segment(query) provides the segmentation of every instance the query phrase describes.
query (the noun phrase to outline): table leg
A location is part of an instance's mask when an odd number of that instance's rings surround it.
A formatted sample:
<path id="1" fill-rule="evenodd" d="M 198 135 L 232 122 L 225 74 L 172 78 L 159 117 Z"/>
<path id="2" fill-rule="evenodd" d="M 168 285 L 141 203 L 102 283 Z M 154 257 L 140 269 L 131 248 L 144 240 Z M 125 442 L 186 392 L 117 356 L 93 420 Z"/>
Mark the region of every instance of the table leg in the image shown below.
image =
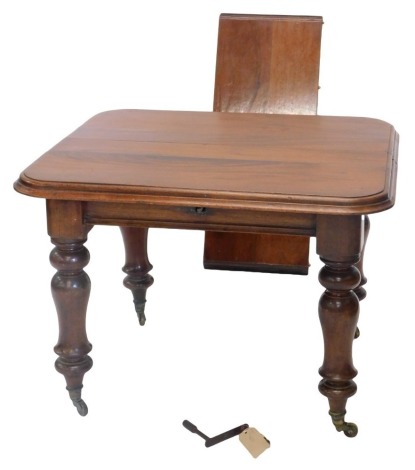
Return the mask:
<path id="1" fill-rule="evenodd" d="M 355 264 L 359 261 L 363 237 L 362 222 L 360 216 L 319 216 L 317 226 L 317 251 L 325 265 L 320 271 L 319 280 L 326 290 L 320 298 L 319 307 L 319 313 L 324 339 L 324 360 L 319 372 L 323 378 L 319 385 L 320 392 L 329 399 L 329 413 L 337 431 L 343 431 L 347 437 L 355 437 L 358 431 L 356 424 L 345 422 L 346 407 L 347 399 L 356 393 L 357 388 L 353 379 L 357 374 L 352 357 L 352 346 L 357 324 L 359 312 L 359 299 L 354 291 L 360 282 L 360 273 Z"/>
<path id="2" fill-rule="evenodd" d="M 83 269 L 89 263 L 89 253 L 84 244 L 87 238 L 87 233 L 92 227 L 86 224 L 84 220 L 84 204 L 79 201 L 47 200 L 48 232 L 55 247 L 51 252 L 50 259 L 52 266 L 57 269 L 57 273 L 53 276 L 51 286 L 52 294 L 57 310 L 59 325 L 59 338 L 54 350 L 59 357 L 55 364 L 57 371 L 63 374 L 65 378 L 70 398 L 81 416 L 85 416 L 89 410 L 81 397 L 82 384 L 84 375 L 92 366 L 92 360 L 88 355 L 92 348 L 88 340 L 86 332 L 86 314 L 91 284 L 88 276 Z"/>
<path id="3" fill-rule="evenodd" d="M 367 279 L 364 273 L 363 268 L 363 264 L 364 252 L 368 236 L 370 229 L 370 221 L 368 216 L 364 216 L 364 238 L 361 256 L 356 266 L 358 268 L 361 275 L 361 280 L 357 288 L 354 290 L 359 299 L 359 300 L 363 300 L 367 294 L 365 289 L 363 286 L 367 283 Z"/>
<path id="4" fill-rule="evenodd" d="M 123 238 L 125 250 L 125 263 L 123 270 L 127 275 L 124 280 L 124 286 L 132 291 L 135 308 L 139 321 L 139 325 L 144 325 L 146 320 L 145 313 L 146 293 L 148 288 L 153 284 L 154 280 L 152 276 L 148 273 L 153 267 L 148 259 L 147 250 L 147 242 L 148 228 L 124 227 L 120 227 Z"/>
<path id="5" fill-rule="evenodd" d="M 354 290 L 354 291 L 359 299 L 359 301 L 363 300 L 367 295 L 366 290 L 363 286 L 367 283 L 367 279 L 365 275 L 364 276 L 363 265 L 364 253 L 369 232 L 370 228 L 370 223 L 369 218 L 366 214 L 364 217 L 364 236 L 363 245 L 359 261 L 355 264 L 360 273 L 361 279 L 359 285 Z M 355 335 L 354 338 L 356 339 L 360 336 L 360 332 L 359 327 L 356 327 Z"/>
<path id="6" fill-rule="evenodd" d="M 92 368 L 92 360 L 88 355 L 92 348 L 87 338 L 85 324 L 87 307 L 91 285 L 89 277 L 82 269 L 89 263 L 89 252 L 83 245 L 83 241 L 75 240 L 61 240 L 51 238 L 56 247 L 52 250 L 50 258 L 52 266 L 57 269 L 57 273 L 53 276 L 51 286 L 53 298 L 57 309 L 59 324 L 59 337 L 58 342 L 54 349 L 59 356 L 55 363 L 56 370 L 64 375 L 71 400 L 81 416 L 85 416 L 89 411 L 81 396 L 82 383 L 84 374 Z"/>

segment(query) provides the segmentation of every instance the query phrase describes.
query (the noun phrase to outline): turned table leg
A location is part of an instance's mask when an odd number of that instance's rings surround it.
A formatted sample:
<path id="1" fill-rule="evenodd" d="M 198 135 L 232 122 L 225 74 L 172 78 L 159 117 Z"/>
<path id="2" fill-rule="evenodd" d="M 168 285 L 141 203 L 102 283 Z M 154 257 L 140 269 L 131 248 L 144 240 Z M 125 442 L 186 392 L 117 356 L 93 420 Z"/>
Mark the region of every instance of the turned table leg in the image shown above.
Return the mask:
<path id="1" fill-rule="evenodd" d="M 320 271 L 319 280 L 326 290 L 321 297 L 319 304 L 319 313 L 324 339 L 324 360 L 319 372 L 323 378 L 319 385 L 319 391 L 329 399 L 330 415 L 337 431 L 343 431 L 347 437 L 355 437 L 358 431 L 356 424 L 345 421 L 347 399 L 356 393 L 357 388 L 353 378 L 358 374 L 353 364 L 352 353 L 353 340 L 355 335 L 359 312 L 359 300 L 354 290 L 360 284 L 360 272 L 355 265 L 359 260 L 362 243 L 362 225 L 360 217 L 350 216 L 319 216 L 317 226 L 317 251 L 325 265 Z"/>
<path id="2" fill-rule="evenodd" d="M 82 203 L 78 202 L 53 200 L 47 201 L 48 223 L 48 232 L 55 247 L 51 252 L 50 259 L 52 266 L 58 270 L 52 279 L 51 286 L 52 294 L 57 310 L 59 325 L 59 338 L 54 350 L 59 357 L 55 363 L 56 370 L 64 375 L 70 397 L 79 414 L 84 416 L 88 413 L 88 409 L 81 397 L 82 384 L 84 375 L 92 366 L 92 360 L 88 355 L 92 348 L 88 340 L 86 332 L 86 314 L 91 284 L 88 276 L 83 269 L 89 263 L 89 252 L 84 245 L 89 227 L 83 223 Z"/>
<path id="3" fill-rule="evenodd" d="M 82 270 L 89 263 L 89 252 L 83 245 L 83 241 L 51 240 L 57 246 L 52 250 L 50 258 L 51 264 L 57 269 L 57 273 L 53 276 L 51 284 L 52 294 L 57 309 L 59 324 L 59 338 L 54 350 L 59 357 L 55 363 L 56 370 L 64 375 L 71 400 L 76 407 L 80 415 L 85 416 L 88 411 L 87 407 L 81 396 L 82 383 L 84 374 L 92 368 L 92 360 L 88 355 L 92 348 L 87 338 L 85 324 L 87 305 L 89 297 L 91 284 L 88 275 Z"/>
<path id="4" fill-rule="evenodd" d="M 153 267 L 148 259 L 147 250 L 147 242 L 148 228 L 124 227 L 120 227 L 124 243 L 125 251 L 125 263 L 123 270 L 127 275 L 124 280 L 124 286 L 131 290 L 133 297 L 133 301 L 140 325 L 144 325 L 146 321 L 145 312 L 146 295 L 147 289 L 153 284 L 154 280 L 152 276 L 148 273 Z"/>

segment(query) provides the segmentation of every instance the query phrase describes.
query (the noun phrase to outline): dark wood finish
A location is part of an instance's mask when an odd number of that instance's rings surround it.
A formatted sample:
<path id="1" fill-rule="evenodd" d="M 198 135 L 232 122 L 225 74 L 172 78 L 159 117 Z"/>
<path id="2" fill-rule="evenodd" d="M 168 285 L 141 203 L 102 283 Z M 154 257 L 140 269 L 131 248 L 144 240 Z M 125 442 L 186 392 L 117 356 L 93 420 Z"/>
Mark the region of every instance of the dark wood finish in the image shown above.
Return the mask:
<path id="1" fill-rule="evenodd" d="M 295 274 L 307 274 L 308 270 L 309 238 L 304 236 L 281 235 L 258 233 L 212 232 L 206 232 L 204 258 L 204 266 L 211 269 L 238 270 Z"/>
<path id="2" fill-rule="evenodd" d="M 52 291 L 58 312 L 60 331 L 58 344 L 55 349 L 58 354 L 57 369 L 64 374 L 71 398 L 81 414 L 86 414 L 86 406 L 80 397 L 83 375 L 93 364 L 87 353 L 92 349 L 85 332 L 85 319 L 90 283 L 83 269 L 87 265 L 89 256 L 84 244 L 89 229 L 95 224 L 120 225 L 127 245 L 126 261 L 127 283 L 143 292 L 150 282 L 148 272 L 151 268 L 145 249 L 147 227 L 191 228 L 227 232 L 255 232 L 317 237 L 317 251 L 325 264 L 320 274 L 320 283 L 326 288 L 319 305 L 325 349 L 320 390 L 329 400 L 331 417 L 337 429 L 351 436 L 357 434 L 357 426 L 344 421 L 346 401 L 357 390 L 353 379 L 356 374 L 352 359 L 352 344 L 358 318 L 359 300 L 354 290 L 362 283 L 358 268 L 364 240 L 364 215 L 388 209 L 394 205 L 398 147 L 398 136 L 391 125 L 379 120 L 360 118 L 231 113 L 199 113 L 189 112 L 121 110 L 95 116 L 26 169 L 15 184 L 15 189 L 24 194 L 47 199 L 48 231 L 56 248 L 52 251 L 51 260 L 57 271 L 52 282 Z"/>
<path id="3" fill-rule="evenodd" d="M 360 272 L 354 265 L 358 262 L 362 248 L 362 220 L 360 216 L 339 217 L 323 215 L 317 218 L 317 251 L 325 265 L 321 270 L 319 276 L 319 281 L 326 289 L 320 299 L 319 306 L 319 313 L 324 339 L 324 362 L 319 371 L 323 379 L 319 385 L 320 392 L 328 398 L 330 407 L 330 414 L 338 431 L 344 431 L 347 436 L 354 437 L 357 433 L 356 425 L 344 421 L 347 399 L 356 393 L 357 388 L 353 379 L 357 374 L 352 358 L 352 346 L 356 330 L 359 312 L 359 299 L 354 291 L 360 282 Z"/>
<path id="4" fill-rule="evenodd" d="M 153 267 L 148 259 L 147 252 L 147 244 L 148 228 L 125 227 L 120 227 L 124 243 L 126 260 L 123 270 L 127 275 L 124 280 L 124 285 L 132 291 L 134 304 L 140 325 L 144 326 L 146 319 L 144 312 L 145 308 L 147 288 L 153 284 L 153 277 L 148 273 Z"/>
<path id="5" fill-rule="evenodd" d="M 359 300 L 363 300 L 367 294 L 366 290 L 363 286 L 367 283 L 367 279 L 364 273 L 363 266 L 364 257 L 364 253 L 369 233 L 370 229 L 370 222 L 369 218 L 366 214 L 364 217 L 364 238 L 361 255 L 358 263 L 356 263 L 356 266 L 359 270 L 361 276 L 361 280 L 359 286 L 355 290 L 356 295 L 358 296 Z"/>
<path id="6" fill-rule="evenodd" d="M 222 14 L 219 21 L 219 28 L 214 103 L 214 111 L 295 114 L 316 114 L 317 110 L 318 88 L 322 18 L 309 16 L 273 16 Z M 210 269 L 223 269 L 300 274 L 308 274 L 309 238 L 274 235 L 263 238 L 261 234 L 237 234 L 214 232 L 207 232 L 205 236 L 204 267 Z"/>
<path id="7" fill-rule="evenodd" d="M 87 338 L 85 322 L 91 284 L 88 276 L 83 269 L 89 263 L 89 252 L 83 244 L 86 240 L 87 226 L 83 223 L 82 204 L 78 202 L 50 200 L 47 205 L 48 219 L 48 231 L 55 248 L 51 251 L 50 262 L 57 272 L 52 279 L 51 286 L 52 294 L 57 310 L 59 325 L 59 338 L 54 350 L 59 357 L 55 363 L 56 370 L 64 375 L 71 400 L 76 407 L 80 415 L 85 416 L 88 412 L 87 406 L 81 397 L 82 384 L 84 375 L 92 366 L 92 360 L 88 355 L 92 348 Z"/>
<path id="8" fill-rule="evenodd" d="M 114 225 L 136 227 L 181 228 L 202 230 L 206 228 L 244 232 L 251 230 L 266 233 L 277 233 L 303 235 L 315 235 L 315 214 L 287 213 L 266 210 L 248 210 L 208 207 L 203 211 L 199 211 L 200 207 L 192 205 L 185 205 L 184 198 L 179 198 L 178 205 L 168 204 L 166 199 L 162 204 L 143 203 L 139 202 L 132 204 L 120 202 L 112 203 L 91 201 L 85 204 L 85 221 L 91 224 Z"/>

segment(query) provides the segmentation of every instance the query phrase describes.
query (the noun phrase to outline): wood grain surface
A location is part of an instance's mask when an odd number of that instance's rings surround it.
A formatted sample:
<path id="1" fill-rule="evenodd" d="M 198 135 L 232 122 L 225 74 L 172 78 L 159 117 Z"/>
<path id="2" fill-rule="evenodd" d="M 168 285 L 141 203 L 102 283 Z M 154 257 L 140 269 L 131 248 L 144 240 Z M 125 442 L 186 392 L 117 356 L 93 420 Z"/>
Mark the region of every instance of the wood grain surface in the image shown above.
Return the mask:
<path id="1" fill-rule="evenodd" d="M 143 201 L 143 197 L 192 198 L 226 206 L 239 201 L 242 207 L 249 207 L 251 203 L 259 202 L 277 210 L 296 209 L 302 212 L 325 213 L 368 213 L 386 209 L 393 205 L 396 171 L 397 135 L 392 126 L 382 121 L 366 118 L 195 112 L 132 110 L 117 110 L 96 115 L 41 157 L 24 171 L 15 186 L 17 190 L 25 194 L 51 199 Z"/>

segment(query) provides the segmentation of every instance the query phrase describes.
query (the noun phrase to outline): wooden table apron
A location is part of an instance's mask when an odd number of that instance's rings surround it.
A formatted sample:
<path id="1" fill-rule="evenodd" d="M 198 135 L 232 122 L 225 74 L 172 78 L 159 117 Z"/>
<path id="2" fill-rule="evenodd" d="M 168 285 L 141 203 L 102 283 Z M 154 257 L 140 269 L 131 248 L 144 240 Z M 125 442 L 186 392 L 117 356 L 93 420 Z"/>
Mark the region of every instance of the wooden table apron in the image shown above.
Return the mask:
<path id="1" fill-rule="evenodd" d="M 154 227 L 317 236 L 317 252 L 324 263 L 318 278 L 325 290 L 319 302 L 319 314 L 324 336 L 324 361 L 319 371 L 322 378 L 318 389 L 329 399 L 330 413 L 337 430 L 353 438 L 357 433 L 357 425 L 345 422 L 346 402 L 356 391 L 355 377 L 357 373 L 352 361 L 352 346 L 356 331 L 359 311 L 359 299 L 355 292 L 362 280 L 358 266 L 364 243 L 364 215 L 389 209 L 394 204 L 398 137 L 392 126 L 381 121 L 363 118 L 157 111 L 120 110 L 99 114 L 87 122 L 26 169 L 15 184 L 16 190 L 27 195 L 45 198 L 47 203 L 48 232 L 55 246 L 51 254 L 51 263 L 58 270 L 52 281 L 52 292 L 58 312 L 60 334 L 54 351 L 59 355 L 55 368 L 65 376 L 70 396 L 80 414 L 85 415 L 88 409 L 81 397 L 83 375 L 93 366 L 84 322 L 91 283 L 83 268 L 89 263 L 89 253 L 84 245 L 89 230 L 95 225 L 116 225 L 130 231 L 140 245 L 124 268 L 131 282 L 136 281 L 136 288 L 144 291 L 153 282 L 148 272 L 151 268 L 146 252 L 146 229 Z"/>

